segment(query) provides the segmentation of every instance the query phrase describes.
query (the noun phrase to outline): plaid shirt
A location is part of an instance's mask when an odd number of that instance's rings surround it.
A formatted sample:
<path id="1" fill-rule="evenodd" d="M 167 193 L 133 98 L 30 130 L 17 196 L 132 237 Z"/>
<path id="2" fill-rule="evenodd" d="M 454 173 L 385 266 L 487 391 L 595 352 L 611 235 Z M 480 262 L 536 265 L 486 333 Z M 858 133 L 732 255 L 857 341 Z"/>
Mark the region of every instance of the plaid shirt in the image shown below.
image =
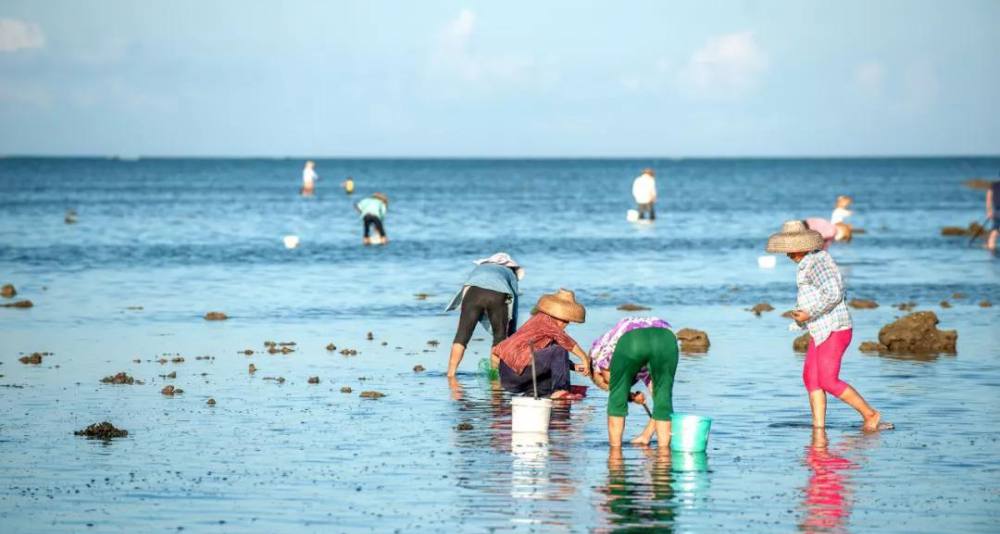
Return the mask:
<path id="1" fill-rule="evenodd" d="M 839 269 L 827 251 L 817 251 L 807 255 L 798 265 L 796 280 L 798 288 L 797 307 L 811 315 L 806 325 L 816 346 L 827 339 L 832 332 L 852 328 L 852 321 L 846 304 L 844 284 Z"/>

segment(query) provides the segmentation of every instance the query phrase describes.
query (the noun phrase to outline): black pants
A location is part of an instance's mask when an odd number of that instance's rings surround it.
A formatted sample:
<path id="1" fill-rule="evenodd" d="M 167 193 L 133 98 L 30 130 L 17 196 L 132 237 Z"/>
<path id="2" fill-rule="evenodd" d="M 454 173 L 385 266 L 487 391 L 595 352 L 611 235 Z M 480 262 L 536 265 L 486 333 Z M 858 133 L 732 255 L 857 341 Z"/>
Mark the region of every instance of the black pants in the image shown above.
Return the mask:
<path id="1" fill-rule="evenodd" d="M 652 202 L 646 204 L 641 203 L 637 205 L 640 219 L 646 219 L 646 213 L 648 212 L 650 220 L 656 220 L 655 208 L 655 204 Z"/>
<path id="2" fill-rule="evenodd" d="M 454 343 L 467 346 L 472 336 L 479 318 L 485 313 L 489 319 L 493 337 L 493 346 L 497 345 L 507 337 L 508 323 L 509 319 L 507 301 L 511 298 L 508 294 L 474 286 L 470 286 L 463 297 L 459 321 Z"/>
<path id="3" fill-rule="evenodd" d="M 374 226 L 379 235 L 386 238 L 386 236 L 381 219 L 371 214 L 367 214 L 363 216 L 364 233 L 364 237 L 367 238 L 370 236 L 370 227 Z"/>
<path id="4" fill-rule="evenodd" d="M 569 374 L 571 366 L 567 350 L 555 343 L 545 348 L 535 352 L 535 372 L 539 397 L 546 397 L 558 390 L 568 390 L 570 385 L 570 378 Z M 529 395 L 533 394 L 532 375 L 531 365 L 525 367 L 522 373 L 518 374 L 501 360 L 499 367 L 500 378 L 503 389 L 511 393 Z"/>

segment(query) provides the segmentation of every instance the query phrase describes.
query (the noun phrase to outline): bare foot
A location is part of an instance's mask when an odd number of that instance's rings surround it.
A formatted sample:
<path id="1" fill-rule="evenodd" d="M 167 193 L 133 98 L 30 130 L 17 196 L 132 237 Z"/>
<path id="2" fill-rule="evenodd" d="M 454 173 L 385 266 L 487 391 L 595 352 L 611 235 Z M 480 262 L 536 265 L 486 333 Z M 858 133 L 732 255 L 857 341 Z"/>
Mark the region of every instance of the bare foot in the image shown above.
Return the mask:
<path id="1" fill-rule="evenodd" d="M 874 432 L 882 430 L 889 430 L 894 429 L 894 424 L 887 422 L 881 422 L 881 412 L 876 411 L 869 417 L 865 417 L 864 420 L 863 430 L 867 432 Z"/>
<path id="2" fill-rule="evenodd" d="M 632 445 L 647 446 L 650 442 L 650 437 L 641 435 L 639 435 L 631 440 Z"/>

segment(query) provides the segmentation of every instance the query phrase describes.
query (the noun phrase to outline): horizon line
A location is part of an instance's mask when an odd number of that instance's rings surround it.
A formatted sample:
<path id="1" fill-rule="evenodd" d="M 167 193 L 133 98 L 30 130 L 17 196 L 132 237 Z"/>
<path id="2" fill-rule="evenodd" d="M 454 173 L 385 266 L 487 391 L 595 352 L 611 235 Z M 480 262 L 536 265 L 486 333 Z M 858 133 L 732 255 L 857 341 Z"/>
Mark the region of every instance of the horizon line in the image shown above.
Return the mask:
<path id="1" fill-rule="evenodd" d="M 115 154 L 77 154 L 26 153 L 22 154 L 0 154 L 0 160 L 7 159 L 100 159 L 124 161 L 179 159 L 228 160 L 424 160 L 602 160 L 786 160 L 861 159 L 939 159 L 968 158 L 979 159 L 1000 158 L 1000 153 L 990 154 L 977 153 L 955 154 L 872 154 L 868 155 L 850 154 L 824 155 L 672 155 L 607 155 L 585 156 L 551 155 L 349 155 L 243 155 L 143 154 L 137 155 Z"/>

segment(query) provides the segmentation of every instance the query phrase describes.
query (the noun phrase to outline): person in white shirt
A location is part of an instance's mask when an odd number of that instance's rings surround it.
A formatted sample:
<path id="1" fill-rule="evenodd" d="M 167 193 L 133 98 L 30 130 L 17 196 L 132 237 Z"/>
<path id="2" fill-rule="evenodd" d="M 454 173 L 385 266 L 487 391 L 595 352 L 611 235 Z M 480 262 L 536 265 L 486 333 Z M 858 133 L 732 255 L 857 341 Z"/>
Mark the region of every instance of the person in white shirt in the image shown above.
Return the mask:
<path id="1" fill-rule="evenodd" d="M 655 175 L 654 169 L 646 168 L 642 172 L 633 182 L 632 191 L 633 196 L 637 205 L 640 219 L 645 219 L 647 212 L 651 221 L 656 219 L 654 205 L 657 198 Z"/>
<path id="2" fill-rule="evenodd" d="M 832 213 L 830 222 L 833 223 L 837 230 L 835 238 L 836 241 L 851 241 L 853 230 L 852 225 L 845 220 L 854 213 L 849 208 L 854 200 L 848 196 L 842 195 L 837 197 L 835 208 Z"/>
<path id="3" fill-rule="evenodd" d="M 314 193 L 315 181 L 319 178 L 314 169 L 316 164 L 310 160 L 305 163 L 302 175 L 303 184 L 301 192 L 302 196 L 309 196 Z"/>

